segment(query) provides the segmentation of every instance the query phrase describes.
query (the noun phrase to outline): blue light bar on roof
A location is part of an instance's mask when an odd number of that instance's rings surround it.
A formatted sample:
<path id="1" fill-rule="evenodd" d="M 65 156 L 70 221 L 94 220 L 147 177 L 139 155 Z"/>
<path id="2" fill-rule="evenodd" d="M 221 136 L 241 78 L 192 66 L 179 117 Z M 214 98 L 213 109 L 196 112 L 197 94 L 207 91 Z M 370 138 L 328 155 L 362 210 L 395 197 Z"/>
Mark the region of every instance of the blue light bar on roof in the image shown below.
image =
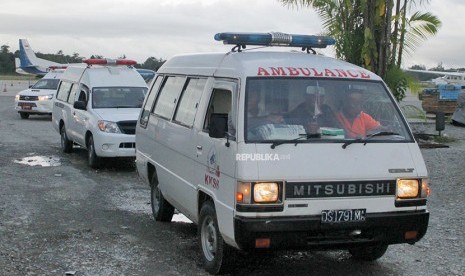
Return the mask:
<path id="1" fill-rule="evenodd" d="M 325 36 L 304 35 L 288 34 L 276 32 L 266 33 L 238 33 L 227 32 L 223 33 L 218 33 L 213 37 L 218 41 L 223 41 L 224 44 L 245 45 L 279 46 L 313 48 L 325 48 L 326 46 L 335 44 L 335 39 L 331 37 Z"/>

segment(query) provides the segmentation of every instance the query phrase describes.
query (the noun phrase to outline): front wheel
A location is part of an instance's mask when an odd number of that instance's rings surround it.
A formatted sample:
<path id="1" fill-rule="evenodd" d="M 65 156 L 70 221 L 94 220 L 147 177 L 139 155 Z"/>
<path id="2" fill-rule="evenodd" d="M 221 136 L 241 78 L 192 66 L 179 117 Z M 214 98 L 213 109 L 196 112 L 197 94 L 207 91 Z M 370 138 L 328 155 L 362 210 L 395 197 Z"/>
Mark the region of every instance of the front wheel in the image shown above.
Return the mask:
<path id="1" fill-rule="evenodd" d="M 100 159 L 97 155 L 95 151 L 95 148 L 93 138 L 94 137 L 90 136 L 87 144 L 88 154 L 88 163 L 91 168 L 99 168 L 100 166 Z"/>
<path id="2" fill-rule="evenodd" d="M 28 119 L 29 118 L 29 114 L 24 112 L 20 112 L 19 114 L 20 114 L 21 119 Z"/>
<path id="3" fill-rule="evenodd" d="M 388 245 L 383 244 L 379 244 L 377 245 L 367 246 L 363 246 L 351 248 L 349 248 L 349 252 L 352 256 L 353 258 L 357 260 L 368 261 L 373 261 L 378 259 L 382 257 L 385 253 L 387 251 Z"/>
<path id="4" fill-rule="evenodd" d="M 151 204 L 153 216 L 156 221 L 167 222 L 171 221 L 174 214 L 174 207 L 164 198 L 162 193 L 159 188 L 158 183 L 155 176 L 154 176 L 151 182 Z"/>
<path id="5" fill-rule="evenodd" d="M 213 202 L 208 201 L 203 204 L 200 213 L 198 232 L 200 242 L 200 246 L 202 262 L 207 272 L 211 274 L 219 274 L 228 272 L 232 267 L 234 251 L 230 246 L 225 243 L 219 229 L 216 213 Z"/>

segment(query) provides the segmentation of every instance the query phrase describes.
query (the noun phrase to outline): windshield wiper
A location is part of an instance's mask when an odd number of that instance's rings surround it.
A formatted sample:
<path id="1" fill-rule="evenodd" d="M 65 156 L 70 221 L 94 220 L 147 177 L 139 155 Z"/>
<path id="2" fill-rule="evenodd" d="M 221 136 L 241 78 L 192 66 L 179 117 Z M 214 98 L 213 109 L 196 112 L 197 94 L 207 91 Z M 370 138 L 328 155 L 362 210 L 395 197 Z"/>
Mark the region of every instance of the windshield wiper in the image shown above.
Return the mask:
<path id="1" fill-rule="evenodd" d="M 299 134 L 299 137 L 293 139 L 287 140 L 281 140 L 273 142 L 271 146 L 270 145 L 271 149 L 273 149 L 277 146 L 287 143 L 292 142 L 296 142 L 295 145 L 299 144 L 298 143 L 298 140 L 300 140 L 304 138 L 306 139 L 317 138 L 321 138 L 321 134 L 318 133 L 314 134 L 304 133 L 306 134 Z"/>
<path id="2" fill-rule="evenodd" d="M 380 136 L 386 136 L 395 135 L 399 135 L 399 133 L 392 132 L 386 131 L 380 131 L 368 135 L 364 137 L 360 137 L 356 139 L 345 142 L 342 146 L 343 150 L 344 149 L 351 144 L 355 143 L 364 142 L 364 145 L 366 145 L 366 141 L 373 137 Z"/>

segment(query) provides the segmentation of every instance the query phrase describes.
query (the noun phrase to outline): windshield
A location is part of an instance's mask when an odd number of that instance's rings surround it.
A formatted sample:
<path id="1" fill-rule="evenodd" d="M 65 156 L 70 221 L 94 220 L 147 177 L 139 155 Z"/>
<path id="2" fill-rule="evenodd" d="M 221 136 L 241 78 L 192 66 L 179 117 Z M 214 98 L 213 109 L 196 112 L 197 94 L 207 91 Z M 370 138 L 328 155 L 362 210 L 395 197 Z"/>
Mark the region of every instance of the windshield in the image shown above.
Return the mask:
<path id="1" fill-rule="evenodd" d="M 388 91 L 381 82 L 354 80 L 348 80 L 297 78 L 249 78 L 246 85 L 245 132 L 245 142 L 277 142 L 288 141 L 294 143 L 309 142 L 374 141 L 413 141 L 405 122 Z"/>
<path id="2" fill-rule="evenodd" d="M 147 88 L 143 87 L 100 87 L 92 89 L 92 104 L 93 108 L 140 108 L 144 100 L 145 95 L 147 92 Z"/>
<path id="3" fill-rule="evenodd" d="M 32 86 L 32 89 L 45 89 L 56 90 L 58 86 L 60 80 L 58 79 L 41 79 Z"/>

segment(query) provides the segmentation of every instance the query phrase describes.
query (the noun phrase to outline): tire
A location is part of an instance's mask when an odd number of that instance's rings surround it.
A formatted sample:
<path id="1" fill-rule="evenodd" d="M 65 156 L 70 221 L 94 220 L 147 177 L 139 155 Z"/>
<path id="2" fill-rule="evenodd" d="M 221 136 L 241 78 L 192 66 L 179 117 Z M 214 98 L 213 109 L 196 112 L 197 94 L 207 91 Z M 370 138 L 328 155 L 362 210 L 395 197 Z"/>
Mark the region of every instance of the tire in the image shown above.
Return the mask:
<path id="1" fill-rule="evenodd" d="M 63 125 L 60 130 L 61 142 L 61 146 L 62 152 L 67 153 L 71 153 L 73 148 L 73 142 L 68 139 L 66 132 L 65 126 Z"/>
<path id="2" fill-rule="evenodd" d="M 349 250 L 350 255 L 351 254 L 354 259 L 364 261 L 374 261 L 382 257 L 385 253 L 387 251 L 388 245 L 382 244 L 378 244 L 380 245 L 364 246 L 357 247 L 351 248 Z"/>
<path id="3" fill-rule="evenodd" d="M 231 272 L 233 265 L 235 253 L 235 250 L 224 242 L 223 238 L 219 230 L 215 208 L 213 202 L 208 201 L 203 204 L 200 213 L 198 232 L 200 249 L 202 262 L 205 270 L 211 274 L 221 274 Z"/>
<path id="4" fill-rule="evenodd" d="M 158 187 L 158 182 L 155 175 L 151 182 L 151 205 L 153 216 L 156 221 L 167 222 L 171 221 L 174 214 L 174 207 L 166 200 Z"/>
<path id="5" fill-rule="evenodd" d="M 88 163 L 90 167 L 95 169 L 100 167 L 101 160 L 100 159 L 97 155 L 95 151 L 95 148 L 93 138 L 91 135 L 88 140 L 87 146 L 88 152 Z"/>
<path id="6" fill-rule="evenodd" d="M 20 112 L 19 112 L 21 119 L 28 119 L 29 118 L 29 114 L 28 113 Z"/>

